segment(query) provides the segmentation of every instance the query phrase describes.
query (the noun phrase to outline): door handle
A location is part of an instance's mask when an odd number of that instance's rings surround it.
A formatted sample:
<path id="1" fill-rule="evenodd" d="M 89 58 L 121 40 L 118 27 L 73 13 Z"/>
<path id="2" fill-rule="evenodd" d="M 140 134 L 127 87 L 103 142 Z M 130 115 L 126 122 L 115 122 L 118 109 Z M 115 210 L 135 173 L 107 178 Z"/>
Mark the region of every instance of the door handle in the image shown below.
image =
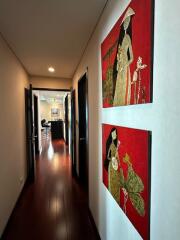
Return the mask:
<path id="1" fill-rule="evenodd" d="M 30 136 L 32 137 L 28 137 L 28 140 L 34 140 L 39 136 Z"/>
<path id="2" fill-rule="evenodd" d="M 80 141 L 86 140 L 86 138 L 80 138 Z"/>

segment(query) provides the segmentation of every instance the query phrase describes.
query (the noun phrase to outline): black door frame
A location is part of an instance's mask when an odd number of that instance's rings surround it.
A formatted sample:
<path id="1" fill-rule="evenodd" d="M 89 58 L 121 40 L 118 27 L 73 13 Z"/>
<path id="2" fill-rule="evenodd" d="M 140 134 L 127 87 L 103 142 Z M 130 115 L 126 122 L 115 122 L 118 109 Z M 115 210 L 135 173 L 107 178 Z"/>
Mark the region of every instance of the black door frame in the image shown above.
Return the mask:
<path id="1" fill-rule="evenodd" d="M 85 188 L 86 187 L 85 191 L 86 190 L 88 197 L 88 201 L 89 199 L 89 113 L 88 96 L 88 67 L 87 70 L 81 77 L 78 82 L 78 119 L 79 117 L 79 83 L 85 79 L 86 79 L 85 95 L 86 101 L 86 141 L 86 158 L 87 164 L 86 163 L 87 170 L 86 168 L 87 177 L 86 175 L 87 181 Z M 79 148 L 78 147 L 80 153 L 80 134 L 79 136 L 78 142 Z M 79 170 L 79 175 L 81 181 L 80 170 L 79 168 Z M 79 165 L 79 167 L 81 163 L 80 162 L 81 161 L 79 157 Z M 79 156 L 79 153 L 78 154 Z"/>
<path id="2" fill-rule="evenodd" d="M 34 94 L 33 93 L 34 102 L 33 106 L 34 104 L 34 131 L 35 137 L 34 135 L 35 139 L 35 154 L 39 154 L 39 118 L 38 113 L 39 115 L 38 100 L 39 100 L 38 96 L 37 96 Z"/>
<path id="3" fill-rule="evenodd" d="M 69 93 L 72 91 L 69 89 L 64 89 L 50 88 L 42 88 L 32 87 L 32 90 L 35 91 L 51 91 L 55 92 L 53 91 L 58 92 L 65 92 Z"/>
<path id="4" fill-rule="evenodd" d="M 43 91 L 54 91 L 65 92 L 69 92 L 72 90 L 68 89 L 63 89 L 49 88 L 39 88 L 33 87 L 32 90 Z"/>
<path id="5" fill-rule="evenodd" d="M 29 89 L 25 88 L 25 115 L 26 133 L 26 145 L 27 151 L 26 149 L 27 159 L 27 181 L 29 181 L 31 183 L 35 181 L 35 149 L 34 126 L 33 107 L 33 97 L 32 90 L 32 86 L 30 83 Z"/>
<path id="6" fill-rule="evenodd" d="M 76 91 L 77 90 L 73 89 L 71 91 L 71 150 L 72 166 L 71 164 L 72 170 L 72 175 L 76 177 L 77 175 L 77 171 L 76 166 L 77 168 L 76 159 Z"/>
<path id="7" fill-rule="evenodd" d="M 30 156 L 30 150 L 31 148 L 33 153 L 34 152 L 34 148 L 32 143 L 30 142 L 35 141 L 34 128 L 33 130 L 34 126 L 29 126 L 29 120 L 32 124 L 33 122 L 33 114 L 30 115 L 32 116 L 28 116 L 29 113 L 28 112 L 32 107 L 32 113 L 33 111 L 33 91 L 37 90 L 40 91 L 51 91 L 70 92 L 70 89 L 64 89 L 46 88 L 36 88 L 32 86 L 32 84 L 31 83 L 29 89 L 27 88 L 26 87 L 24 91 L 25 93 L 25 115 L 26 133 L 26 147 L 27 169 L 27 181 L 32 182 L 36 181 L 35 180 L 35 159 L 34 159 L 33 163 Z M 31 136 L 29 136 L 29 132 L 27 131 L 31 131 L 32 132 Z M 30 117 L 31 119 L 28 118 Z M 35 155 L 33 156 L 35 157 Z M 33 167 L 33 171 L 32 169 Z"/>
<path id="8" fill-rule="evenodd" d="M 64 106 L 65 108 L 65 134 L 66 144 L 68 147 L 69 143 L 69 106 L 68 93 L 65 98 Z"/>

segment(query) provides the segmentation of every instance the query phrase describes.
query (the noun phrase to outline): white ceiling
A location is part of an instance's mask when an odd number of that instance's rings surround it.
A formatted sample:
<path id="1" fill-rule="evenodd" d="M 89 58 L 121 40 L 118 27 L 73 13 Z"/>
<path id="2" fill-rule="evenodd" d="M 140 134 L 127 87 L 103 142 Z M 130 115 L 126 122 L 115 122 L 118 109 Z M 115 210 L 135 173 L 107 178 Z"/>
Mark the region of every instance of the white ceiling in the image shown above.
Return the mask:
<path id="1" fill-rule="evenodd" d="M 68 93 L 69 92 L 59 91 L 34 91 L 35 93 L 38 92 L 39 94 L 40 100 L 43 101 L 51 102 L 54 101 L 59 103 L 63 103 L 65 97 Z"/>
<path id="2" fill-rule="evenodd" d="M 71 78 L 79 62 L 84 50 L 105 5 L 107 0 L 0 0 L 0 31 L 4 37 L 25 67 L 30 75 L 49 76 Z M 48 73 L 47 68 L 52 65 L 55 69 L 55 73 Z"/>

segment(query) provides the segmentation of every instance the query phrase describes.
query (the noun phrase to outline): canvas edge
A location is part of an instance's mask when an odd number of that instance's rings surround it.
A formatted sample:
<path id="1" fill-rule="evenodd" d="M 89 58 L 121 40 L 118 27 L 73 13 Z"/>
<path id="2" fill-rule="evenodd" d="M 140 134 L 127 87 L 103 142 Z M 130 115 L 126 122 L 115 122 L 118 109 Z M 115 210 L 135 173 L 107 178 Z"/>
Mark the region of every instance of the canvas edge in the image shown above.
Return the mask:
<path id="1" fill-rule="evenodd" d="M 148 175 L 148 180 L 149 196 L 149 206 L 148 210 L 149 212 L 149 216 L 148 221 L 149 219 L 148 227 L 149 231 L 148 229 L 149 234 L 147 235 L 149 235 L 148 238 L 149 236 L 148 240 L 152 239 L 151 238 L 151 170 L 152 154 L 152 131 L 148 131 L 148 151 L 149 149 L 148 154 L 148 170 L 149 168 Z"/>
<path id="2" fill-rule="evenodd" d="M 151 69 L 150 84 L 150 103 L 153 103 L 153 90 L 154 74 L 154 39 L 155 33 L 154 35 L 155 25 L 155 0 L 151 0 Z"/>

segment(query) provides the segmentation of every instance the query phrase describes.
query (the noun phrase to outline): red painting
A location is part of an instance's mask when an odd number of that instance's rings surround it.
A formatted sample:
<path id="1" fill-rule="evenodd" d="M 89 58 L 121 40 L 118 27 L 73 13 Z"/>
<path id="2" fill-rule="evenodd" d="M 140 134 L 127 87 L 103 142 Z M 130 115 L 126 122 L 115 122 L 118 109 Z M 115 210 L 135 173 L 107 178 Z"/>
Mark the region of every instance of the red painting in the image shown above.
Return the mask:
<path id="1" fill-rule="evenodd" d="M 151 132 L 147 131 L 110 125 L 103 124 L 102 129 L 103 162 L 103 182 L 117 203 L 142 237 L 145 240 L 149 240 L 150 208 L 150 148 Z"/>
<path id="2" fill-rule="evenodd" d="M 128 105 L 149 103 L 152 102 L 152 82 L 153 60 L 153 0 L 132 0 L 109 34 L 103 42 L 101 46 L 102 66 L 102 76 L 103 98 L 103 108 Z"/>

